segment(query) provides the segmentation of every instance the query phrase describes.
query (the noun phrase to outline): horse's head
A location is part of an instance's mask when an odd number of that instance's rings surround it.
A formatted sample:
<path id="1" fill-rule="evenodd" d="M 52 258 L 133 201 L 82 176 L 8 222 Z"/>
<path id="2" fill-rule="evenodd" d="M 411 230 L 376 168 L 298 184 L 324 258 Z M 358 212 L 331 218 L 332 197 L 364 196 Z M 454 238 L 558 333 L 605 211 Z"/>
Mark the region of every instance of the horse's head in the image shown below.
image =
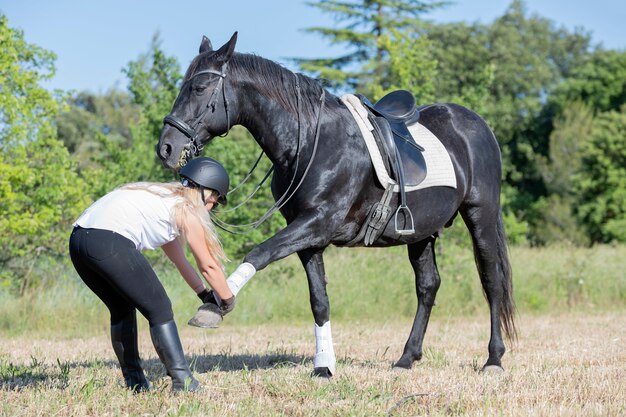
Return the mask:
<path id="1" fill-rule="evenodd" d="M 188 160 L 199 154 L 203 146 L 214 137 L 226 133 L 231 127 L 234 99 L 229 95 L 234 92 L 226 87 L 228 73 L 227 69 L 229 61 L 233 55 L 237 37 L 236 31 L 229 41 L 215 52 L 208 38 L 203 37 L 198 55 L 189 66 L 178 96 L 170 113 L 164 120 L 164 124 L 156 150 L 158 155 L 166 166 L 173 169 L 178 169 L 186 164 Z"/>

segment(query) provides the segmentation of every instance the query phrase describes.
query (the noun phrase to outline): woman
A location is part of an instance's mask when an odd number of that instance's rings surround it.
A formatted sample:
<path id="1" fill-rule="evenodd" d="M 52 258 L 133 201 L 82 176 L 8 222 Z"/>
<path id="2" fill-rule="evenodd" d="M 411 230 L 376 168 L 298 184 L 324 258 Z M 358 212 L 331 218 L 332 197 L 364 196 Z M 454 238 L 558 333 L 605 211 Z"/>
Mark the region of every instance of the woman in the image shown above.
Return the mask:
<path id="1" fill-rule="evenodd" d="M 221 164 L 207 156 L 192 160 L 180 170 L 181 183 L 138 183 L 125 185 L 104 196 L 87 209 L 74 224 L 69 246 L 72 261 L 78 273 L 87 286 L 104 302 L 111 314 L 111 338 L 114 351 L 119 361 L 127 387 L 139 392 L 150 387 L 142 369 L 138 352 L 136 314 L 137 308 L 149 322 L 152 342 L 172 381 L 172 390 L 198 391 L 200 384 L 193 376 L 186 361 L 174 319 L 171 303 L 160 281 L 140 251 L 160 247 L 175 265 L 187 283 L 204 303 L 212 303 L 223 317 L 235 307 L 235 297 L 227 285 L 221 263 L 225 256 L 209 217 L 209 211 L 219 203 L 225 204 L 229 183 L 228 174 Z M 181 243 L 183 239 L 187 241 L 201 274 L 214 290 L 208 291 L 193 267 L 187 260 Z"/>

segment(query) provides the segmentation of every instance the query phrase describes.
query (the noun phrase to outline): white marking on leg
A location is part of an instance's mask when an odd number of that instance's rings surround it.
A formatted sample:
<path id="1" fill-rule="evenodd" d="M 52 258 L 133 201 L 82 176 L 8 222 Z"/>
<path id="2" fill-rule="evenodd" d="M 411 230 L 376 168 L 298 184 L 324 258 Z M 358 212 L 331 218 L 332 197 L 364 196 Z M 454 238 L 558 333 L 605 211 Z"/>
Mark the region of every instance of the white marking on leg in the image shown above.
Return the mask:
<path id="1" fill-rule="evenodd" d="M 327 367 L 331 375 L 335 375 L 336 365 L 336 359 L 333 346 L 330 320 L 328 321 L 321 326 L 321 327 L 315 324 L 316 350 L 316 354 L 314 360 L 314 368 Z"/>
<path id="2" fill-rule="evenodd" d="M 255 274 L 256 270 L 252 264 L 245 262 L 240 265 L 229 277 L 227 280 L 227 283 L 232 293 L 236 296 L 237 294 L 243 287 Z"/>

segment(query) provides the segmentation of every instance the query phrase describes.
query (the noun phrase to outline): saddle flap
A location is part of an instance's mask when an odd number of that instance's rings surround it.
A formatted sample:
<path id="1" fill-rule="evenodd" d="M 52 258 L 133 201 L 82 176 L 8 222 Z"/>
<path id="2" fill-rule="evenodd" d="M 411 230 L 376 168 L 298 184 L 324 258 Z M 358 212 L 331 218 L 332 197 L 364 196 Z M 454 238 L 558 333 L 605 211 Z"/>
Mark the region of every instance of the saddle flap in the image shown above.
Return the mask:
<path id="1" fill-rule="evenodd" d="M 386 166 L 388 166 L 388 170 L 392 178 L 398 180 L 399 176 L 395 153 L 396 145 L 391 127 L 387 120 L 383 117 L 378 116 L 374 116 L 373 119 L 380 135 L 380 140 L 382 145 L 383 155 L 386 156 Z"/>
<path id="2" fill-rule="evenodd" d="M 422 153 L 423 149 L 420 145 L 416 144 L 405 126 L 401 130 L 397 124 L 392 125 L 386 118 L 378 116 L 372 116 L 370 119 L 377 132 L 376 136 L 380 142 L 381 153 L 383 156 L 383 160 L 391 178 L 400 183 L 400 177 L 402 174 L 403 186 L 415 186 L 419 184 L 426 178 L 427 172 L 426 162 Z"/>
<path id="3" fill-rule="evenodd" d="M 405 182 L 405 186 L 415 186 L 421 183 L 426 178 L 427 172 L 426 162 L 423 153 L 406 141 L 394 135 L 394 140 L 401 160 L 404 171 Z"/>

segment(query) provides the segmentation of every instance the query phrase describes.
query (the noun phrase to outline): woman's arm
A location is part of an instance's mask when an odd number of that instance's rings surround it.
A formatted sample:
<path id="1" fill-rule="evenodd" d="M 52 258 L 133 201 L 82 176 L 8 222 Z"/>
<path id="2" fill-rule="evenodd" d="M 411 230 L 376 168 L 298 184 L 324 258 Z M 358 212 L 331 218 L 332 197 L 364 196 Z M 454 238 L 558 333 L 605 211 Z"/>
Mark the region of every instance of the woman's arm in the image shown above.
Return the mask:
<path id="1" fill-rule="evenodd" d="M 205 290 L 205 286 L 192 265 L 190 264 L 185 256 L 183 248 L 178 240 L 169 242 L 161 247 L 170 260 L 173 262 L 189 286 L 198 294 Z"/>
<path id="2" fill-rule="evenodd" d="M 210 253 L 205 240 L 202 226 L 196 218 L 188 218 L 188 228 L 189 232 L 186 237 L 188 243 L 195 259 L 198 267 L 202 275 L 212 288 L 222 300 L 230 299 L 233 295 L 226 281 L 223 269 L 218 261 Z"/>

